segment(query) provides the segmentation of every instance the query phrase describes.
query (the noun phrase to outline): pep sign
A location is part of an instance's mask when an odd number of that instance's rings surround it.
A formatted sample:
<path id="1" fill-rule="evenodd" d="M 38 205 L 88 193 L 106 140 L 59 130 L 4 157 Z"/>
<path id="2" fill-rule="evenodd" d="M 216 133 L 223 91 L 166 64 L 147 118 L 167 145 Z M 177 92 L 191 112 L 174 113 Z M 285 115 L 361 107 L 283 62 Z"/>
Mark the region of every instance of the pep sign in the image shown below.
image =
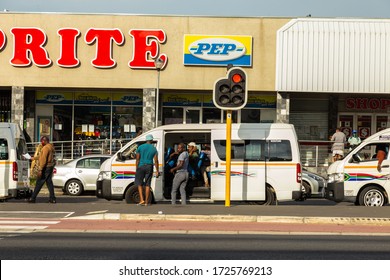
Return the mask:
<path id="1" fill-rule="evenodd" d="M 252 36 L 218 36 L 196 35 L 184 35 L 184 65 L 202 65 L 225 66 L 232 63 L 235 66 L 251 66 L 252 56 Z"/>

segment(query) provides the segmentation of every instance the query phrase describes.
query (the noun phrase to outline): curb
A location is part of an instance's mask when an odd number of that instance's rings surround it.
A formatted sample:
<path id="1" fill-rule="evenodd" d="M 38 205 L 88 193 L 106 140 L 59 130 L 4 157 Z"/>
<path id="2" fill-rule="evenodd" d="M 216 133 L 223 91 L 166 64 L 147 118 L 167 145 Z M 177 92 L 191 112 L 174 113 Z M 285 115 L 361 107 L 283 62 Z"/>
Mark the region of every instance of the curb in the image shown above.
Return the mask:
<path id="1" fill-rule="evenodd" d="M 380 218 L 358 217 L 308 217 L 286 216 L 255 216 L 233 215 L 177 215 L 155 214 L 132 214 L 110 213 L 103 213 L 101 214 L 95 214 L 65 218 L 68 219 L 95 220 L 142 220 L 171 221 L 203 222 L 242 222 L 265 223 L 284 223 L 307 224 L 326 224 L 349 225 L 375 225 L 390 226 L 390 218 Z"/>

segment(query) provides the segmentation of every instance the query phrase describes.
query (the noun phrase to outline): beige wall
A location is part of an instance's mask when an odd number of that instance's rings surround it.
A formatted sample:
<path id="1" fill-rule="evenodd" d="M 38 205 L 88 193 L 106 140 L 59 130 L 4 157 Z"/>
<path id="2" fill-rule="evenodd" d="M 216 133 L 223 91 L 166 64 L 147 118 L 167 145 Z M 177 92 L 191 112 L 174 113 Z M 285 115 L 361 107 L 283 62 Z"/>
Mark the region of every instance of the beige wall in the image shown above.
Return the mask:
<path id="1" fill-rule="evenodd" d="M 160 89 L 212 90 L 213 83 L 218 78 L 225 76 L 226 68 L 222 67 L 190 66 L 183 66 L 183 34 L 226 35 L 246 35 L 253 36 L 253 51 L 252 68 L 246 68 L 249 78 L 249 90 L 262 91 L 274 91 L 275 87 L 276 43 L 276 31 L 291 19 L 285 18 L 222 18 L 200 17 L 130 16 L 121 15 L 76 15 L 54 14 L 23 14 L 1 13 L 1 21 L 0 28 L 7 37 L 7 44 L 0 53 L 0 87 L 7 86 L 43 87 L 96 88 L 155 88 L 157 83 L 157 74 L 155 70 L 142 70 L 129 68 L 128 63 L 132 57 L 133 42 L 129 33 L 129 29 L 163 29 L 167 36 L 166 42 L 159 51 L 168 55 L 168 64 L 161 74 Z M 14 27 L 37 27 L 43 29 L 47 35 L 47 43 L 45 47 L 53 63 L 51 67 L 41 68 L 34 65 L 28 67 L 14 67 L 8 62 L 12 58 L 13 46 L 13 37 L 9 30 Z M 125 43 L 121 46 L 113 45 L 113 57 L 117 63 L 116 68 L 106 69 L 97 69 L 91 65 L 91 61 L 95 56 L 96 45 L 87 45 L 84 41 L 84 36 L 87 30 L 92 27 L 97 28 L 119 28 L 125 36 Z M 81 33 L 78 42 L 77 54 L 81 62 L 80 67 L 67 69 L 59 67 L 55 62 L 59 57 L 60 48 L 57 30 L 66 27 L 78 28 Z"/>

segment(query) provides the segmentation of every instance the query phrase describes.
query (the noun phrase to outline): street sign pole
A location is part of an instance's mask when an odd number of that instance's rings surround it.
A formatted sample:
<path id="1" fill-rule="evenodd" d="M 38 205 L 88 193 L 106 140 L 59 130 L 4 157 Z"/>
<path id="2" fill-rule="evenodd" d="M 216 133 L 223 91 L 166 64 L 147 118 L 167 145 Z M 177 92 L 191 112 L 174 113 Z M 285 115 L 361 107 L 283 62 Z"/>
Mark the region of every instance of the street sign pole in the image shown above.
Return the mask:
<path id="1" fill-rule="evenodd" d="M 231 138 L 232 118 L 232 110 L 227 110 L 226 119 L 226 170 L 225 175 L 226 181 L 225 179 L 226 184 L 225 189 L 225 207 L 230 207 L 230 203 L 231 183 Z"/>

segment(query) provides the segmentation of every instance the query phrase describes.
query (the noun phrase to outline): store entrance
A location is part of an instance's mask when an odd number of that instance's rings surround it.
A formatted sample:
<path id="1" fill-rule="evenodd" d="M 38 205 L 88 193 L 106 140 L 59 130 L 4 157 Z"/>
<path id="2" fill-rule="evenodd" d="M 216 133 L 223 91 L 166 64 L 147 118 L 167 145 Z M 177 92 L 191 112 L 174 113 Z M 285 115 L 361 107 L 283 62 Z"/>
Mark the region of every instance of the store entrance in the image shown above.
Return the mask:
<path id="1" fill-rule="evenodd" d="M 351 113 L 339 113 L 338 123 L 341 129 L 345 134 L 347 138 L 352 135 L 352 131 L 356 130 L 359 137 L 363 140 L 373 134 L 390 126 L 390 119 L 388 115 L 382 114 L 373 114 Z"/>

